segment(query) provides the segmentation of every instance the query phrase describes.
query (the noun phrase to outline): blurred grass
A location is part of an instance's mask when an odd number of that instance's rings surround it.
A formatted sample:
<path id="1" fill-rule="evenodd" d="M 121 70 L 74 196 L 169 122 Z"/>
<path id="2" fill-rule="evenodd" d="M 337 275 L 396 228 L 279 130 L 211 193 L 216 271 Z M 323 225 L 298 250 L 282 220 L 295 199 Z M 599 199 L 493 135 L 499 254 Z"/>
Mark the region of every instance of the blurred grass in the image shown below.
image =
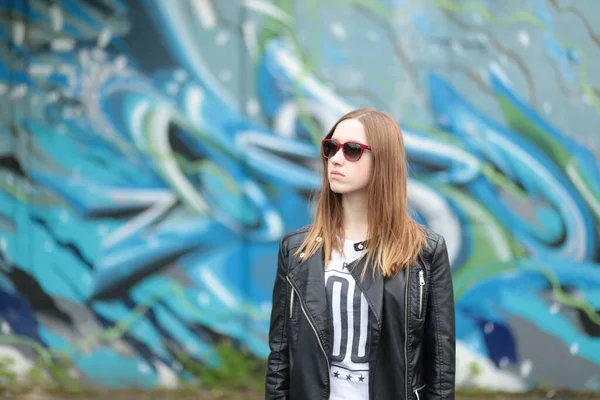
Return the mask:
<path id="1" fill-rule="evenodd" d="M 160 389 L 150 390 L 119 390 L 113 391 L 102 388 L 95 388 L 73 373 L 73 365 L 70 359 L 61 358 L 49 360 L 38 360 L 27 376 L 18 378 L 11 368 L 13 361 L 8 359 L 0 359 L 0 399 L 41 400 L 79 400 L 84 399 L 103 400 L 264 400 L 264 380 L 266 369 L 266 361 L 257 359 L 239 348 L 229 340 L 225 340 L 215 348 L 219 361 L 218 366 L 211 368 L 181 352 L 174 355 L 186 372 L 188 378 L 179 382 L 179 389 L 175 390 Z M 526 393 L 509 393 L 493 392 L 482 389 L 461 389 L 457 391 L 456 400 L 557 400 L 600 399 L 600 392 L 558 391 L 550 389 L 548 384 L 540 384 L 538 390 Z M 475 378 L 479 373 L 479 369 L 473 366 L 471 373 Z"/>
<path id="2" fill-rule="evenodd" d="M 197 388 L 192 390 L 178 390 L 174 391 L 164 390 L 140 391 L 136 390 L 104 391 L 95 391 L 75 393 L 52 390 L 29 389 L 21 391 L 0 393 L 0 399 L 8 398 L 24 400 L 81 400 L 85 399 L 96 400 L 260 400 L 264 400 L 264 392 L 248 389 L 201 389 Z M 458 391 L 456 400 L 568 400 L 591 399 L 600 399 L 600 393 L 560 391 L 541 391 L 515 394 L 511 393 L 490 392 L 481 390 L 471 390 L 467 391 Z"/>

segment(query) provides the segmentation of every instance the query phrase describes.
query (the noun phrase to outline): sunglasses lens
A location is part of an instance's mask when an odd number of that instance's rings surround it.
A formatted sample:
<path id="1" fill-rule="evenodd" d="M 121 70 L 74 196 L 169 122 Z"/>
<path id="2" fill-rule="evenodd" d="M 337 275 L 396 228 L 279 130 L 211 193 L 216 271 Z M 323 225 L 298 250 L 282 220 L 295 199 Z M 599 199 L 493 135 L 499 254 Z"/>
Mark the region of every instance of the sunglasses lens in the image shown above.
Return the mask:
<path id="1" fill-rule="evenodd" d="M 359 159 L 361 155 L 362 151 L 362 149 L 360 145 L 356 143 L 349 142 L 344 144 L 344 146 L 343 150 L 346 157 L 349 161 L 355 161 Z"/>
<path id="2" fill-rule="evenodd" d="M 327 140 L 323 142 L 323 155 L 327 158 L 332 157 L 336 152 L 338 148 L 338 146 L 336 142 L 332 140 Z"/>

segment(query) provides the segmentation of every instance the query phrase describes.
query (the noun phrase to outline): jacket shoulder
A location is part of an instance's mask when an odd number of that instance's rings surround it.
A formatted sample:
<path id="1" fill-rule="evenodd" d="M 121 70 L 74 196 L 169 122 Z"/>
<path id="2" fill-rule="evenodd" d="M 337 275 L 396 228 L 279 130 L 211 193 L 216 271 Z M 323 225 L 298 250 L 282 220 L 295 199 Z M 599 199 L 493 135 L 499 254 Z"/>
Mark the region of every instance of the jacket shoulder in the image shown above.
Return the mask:
<path id="1" fill-rule="evenodd" d="M 425 244 L 422 251 L 427 259 L 431 262 L 435 251 L 438 245 L 443 243 L 444 239 L 442 235 L 424 226 L 420 226 L 425 235 Z"/>
<path id="2" fill-rule="evenodd" d="M 313 225 L 307 225 L 290 232 L 289 232 L 281 238 L 281 243 L 283 247 L 289 251 L 298 248 L 302 243 Z"/>

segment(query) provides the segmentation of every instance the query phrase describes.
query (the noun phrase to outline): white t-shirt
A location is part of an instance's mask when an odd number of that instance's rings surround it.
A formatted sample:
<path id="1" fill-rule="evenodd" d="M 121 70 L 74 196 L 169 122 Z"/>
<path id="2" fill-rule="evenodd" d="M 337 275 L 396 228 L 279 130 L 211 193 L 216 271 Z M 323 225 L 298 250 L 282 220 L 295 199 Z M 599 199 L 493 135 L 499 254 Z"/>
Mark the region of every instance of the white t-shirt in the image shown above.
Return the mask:
<path id="1" fill-rule="evenodd" d="M 369 346 L 370 338 L 369 325 L 370 311 L 365 296 L 357 285 L 355 279 L 345 266 L 360 257 L 366 250 L 357 250 L 356 241 L 344 240 L 343 255 L 333 250 L 332 257 L 325 271 L 325 282 L 332 325 L 332 348 L 330 372 L 330 395 L 329 400 L 369 400 Z"/>

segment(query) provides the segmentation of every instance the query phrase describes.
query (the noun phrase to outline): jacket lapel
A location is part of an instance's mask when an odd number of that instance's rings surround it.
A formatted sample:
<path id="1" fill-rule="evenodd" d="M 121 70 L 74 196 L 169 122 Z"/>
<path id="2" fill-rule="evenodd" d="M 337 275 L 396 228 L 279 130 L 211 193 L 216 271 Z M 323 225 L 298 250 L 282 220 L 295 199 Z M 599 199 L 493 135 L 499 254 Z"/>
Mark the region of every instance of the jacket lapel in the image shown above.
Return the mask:
<path id="1" fill-rule="evenodd" d="M 317 332 L 325 346 L 330 350 L 330 327 L 328 304 L 325 286 L 325 280 L 322 247 L 315 254 L 305 260 L 299 257 L 294 259 L 294 264 L 289 273 L 289 278 L 298 292 Z M 373 274 L 372 263 L 366 264 L 366 256 L 350 264 L 350 271 L 367 299 L 370 309 L 374 315 L 380 329 L 381 321 L 384 285 L 384 278 L 378 269 Z M 367 268 L 363 279 L 361 279 L 363 268 Z"/>
<path id="2" fill-rule="evenodd" d="M 357 261 L 353 267 L 352 264 L 350 270 L 360 288 L 363 292 L 376 319 L 378 326 L 381 327 L 381 319 L 384 285 L 384 280 L 382 274 L 378 269 L 373 272 L 372 263 L 371 261 L 367 266 L 366 256 Z M 361 279 L 362 272 L 366 267 L 365 277 Z"/>
<path id="3" fill-rule="evenodd" d="M 322 341 L 326 346 L 330 345 L 329 319 L 328 304 L 325 286 L 325 280 L 322 249 L 320 249 L 313 255 L 305 260 L 297 257 L 294 261 L 294 268 L 290 270 L 289 277 L 292 282 L 299 293 L 307 312 L 315 325 L 315 328 Z"/>

